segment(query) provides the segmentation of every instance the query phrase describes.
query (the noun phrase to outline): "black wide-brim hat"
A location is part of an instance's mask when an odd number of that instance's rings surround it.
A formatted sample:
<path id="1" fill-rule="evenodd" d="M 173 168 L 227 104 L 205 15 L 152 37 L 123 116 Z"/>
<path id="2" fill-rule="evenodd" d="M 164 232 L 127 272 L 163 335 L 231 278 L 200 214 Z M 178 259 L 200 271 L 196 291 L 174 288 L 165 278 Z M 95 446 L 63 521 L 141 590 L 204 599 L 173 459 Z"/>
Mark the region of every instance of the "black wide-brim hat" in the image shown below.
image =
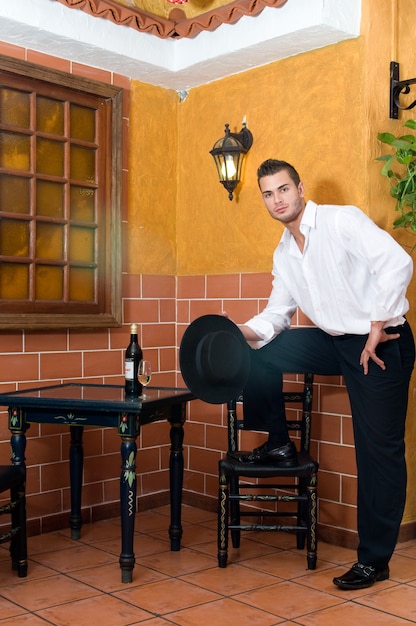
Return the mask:
<path id="1" fill-rule="evenodd" d="M 196 397 L 208 403 L 217 404 L 225 403 L 239 396 L 248 378 L 250 367 L 250 349 L 240 329 L 229 319 L 220 315 L 205 315 L 192 322 L 185 332 L 181 342 L 179 355 L 181 372 L 186 385 Z"/>

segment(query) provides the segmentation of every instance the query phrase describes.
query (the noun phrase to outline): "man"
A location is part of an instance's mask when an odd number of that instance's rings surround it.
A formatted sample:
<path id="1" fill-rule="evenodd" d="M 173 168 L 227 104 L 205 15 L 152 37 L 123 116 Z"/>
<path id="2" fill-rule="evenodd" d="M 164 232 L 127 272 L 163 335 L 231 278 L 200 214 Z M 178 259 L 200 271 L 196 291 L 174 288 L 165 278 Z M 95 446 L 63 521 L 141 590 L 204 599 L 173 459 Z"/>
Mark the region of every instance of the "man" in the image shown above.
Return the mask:
<path id="1" fill-rule="evenodd" d="M 389 577 L 389 562 L 396 544 L 405 503 L 406 475 L 404 436 L 409 382 L 415 359 L 415 349 L 411 330 L 404 316 L 409 306 L 405 294 L 412 272 L 412 260 L 389 234 L 379 228 L 358 208 L 351 206 L 318 205 L 304 197 L 304 186 L 294 168 L 286 162 L 269 159 L 258 168 L 258 182 L 264 203 L 272 218 L 284 224 L 285 230 L 273 258 L 273 288 L 266 308 L 239 328 L 248 342 L 257 349 L 251 351 L 251 371 L 244 393 L 244 417 L 247 427 L 270 432 L 268 440 L 243 459 L 252 463 L 272 461 L 289 466 L 296 460 L 296 450 L 287 433 L 282 396 L 282 372 L 310 372 L 324 375 L 343 375 L 351 403 L 358 474 L 358 562 L 344 575 L 333 579 L 334 584 L 343 589 L 362 589 Z M 316 327 L 289 329 L 291 319 L 298 306 Z"/>

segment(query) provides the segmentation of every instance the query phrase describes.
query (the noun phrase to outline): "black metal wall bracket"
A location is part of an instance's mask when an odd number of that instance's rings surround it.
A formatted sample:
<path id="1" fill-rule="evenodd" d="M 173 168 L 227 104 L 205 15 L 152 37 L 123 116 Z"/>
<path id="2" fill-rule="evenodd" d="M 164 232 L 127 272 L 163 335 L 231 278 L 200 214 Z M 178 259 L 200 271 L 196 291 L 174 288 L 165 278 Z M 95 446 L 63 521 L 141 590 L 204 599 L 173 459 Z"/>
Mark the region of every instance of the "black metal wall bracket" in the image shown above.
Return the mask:
<path id="1" fill-rule="evenodd" d="M 390 63 L 390 110 L 389 117 L 392 119 L 398 119 L 398 115 L 399 109 L 408 110 L 416 106 L 416 98 L 409 106 L 401 106 L 399 99 L 401 94 L 408 94 L 410 91 L 410 85 L 416 84 L 416 78 L 404 80 L 399 80 L 399 63 L 392 61 Z"/>

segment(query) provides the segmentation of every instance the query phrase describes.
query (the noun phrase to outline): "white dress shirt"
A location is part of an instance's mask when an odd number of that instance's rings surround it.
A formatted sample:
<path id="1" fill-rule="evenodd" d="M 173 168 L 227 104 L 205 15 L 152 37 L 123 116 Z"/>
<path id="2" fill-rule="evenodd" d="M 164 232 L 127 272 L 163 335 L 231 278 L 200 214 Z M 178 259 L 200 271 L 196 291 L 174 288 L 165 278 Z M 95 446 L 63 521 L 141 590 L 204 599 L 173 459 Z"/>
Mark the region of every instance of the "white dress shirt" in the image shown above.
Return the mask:
<path id="1" fill-rule="evenodd" d="M 369 334 L 371 321 L 385 321 L 384 327 L 401 325 L 409 306 L 406 296 L 406 289 L 411 279 L 413 264 L 411 258 L 389 234 L 380 228 L 358 208 L 353 206 L 318 205 L 311 201 L 307 201 L 300 228 L 305 237 L 303 254 L 299 249 L 291 233 L 286 228 L 273 256 L 273 283 L 272 290 L 266 309 L 245 323 L 262 339 L 255 347 L 262 347 L 290 325 L 291 319 L 297 307 L 318 327 L 331 335 L 354 334 Z"/>

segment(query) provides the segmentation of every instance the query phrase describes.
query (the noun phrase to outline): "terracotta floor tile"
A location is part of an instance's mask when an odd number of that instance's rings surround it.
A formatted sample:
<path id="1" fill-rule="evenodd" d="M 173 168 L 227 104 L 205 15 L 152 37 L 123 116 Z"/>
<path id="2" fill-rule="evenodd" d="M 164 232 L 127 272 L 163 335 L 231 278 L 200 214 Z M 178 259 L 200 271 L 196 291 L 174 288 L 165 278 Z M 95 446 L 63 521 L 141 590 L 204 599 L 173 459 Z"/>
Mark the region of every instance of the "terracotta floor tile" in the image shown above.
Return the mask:
<path id="1" fill-rule="evenodd" d="M 240 549 L 235 550 L 229 545 L 229 565 L 219 569 L 217 559 L 217 514 L 188 506 L 183 507 L 183 538 L 181 552 L 171 552 L 169 539 L 170 507 L 164 506 L 154 510 L 140 512 L 136 517 L 135 536 L 136 563 L 131 584 L 122 584 L 118 559 L 121 546 L 121 519 L 106 520 L 82 526 L 80 541 L 72 541 L 69 528 L 39 536 L 29 538 L 29 572 L 27 578 L 18 578 L 11 568 L 8 546 L 0 546 L 0 626 L 89 626 L 96 623 L 102 626 L 221 626 L 227 622 L 244 626 L 355 626 L 362 623 L 389 626 L 416 623 L 416 539 L 398 545 L 390 563 L 391 578 L 368 589 L 346 592 L 333 585 L 332 578 L 346 571 L 356 560 L 355 551 L 319 542 L 317 570 L 307 570 L 305 550 L 297 551 L 294 534 L 242 532 Z"/>
<path id="2" fill-rule="evenodd" d="M 256 541 L 260 543 L 263 543 L 271 547 L 286 549 L 292 549 L 296 550 L 296 536 L 290 533 L 280 532 L 261 532 L 251 531 L 242 533 L 242 539 L 247 540 Z"/>
<path id="3" fill-rule="evenodd" d="M 371 588 L 374 592 L 358 599 L 356 602 L 391 614 L 398 617 L 409 620 L 413 623 L 416 623 L 416 596 L 414 587 L 406 585 L 398 585 L 392 588 L 381 590 L 380 591 L 378 585 Z"/>
<path id="4" fill-rule="evenodd" d="M 202 553 L 211 557 L 215 559 L 217 564 L 217 554 L 218 550 L 216 538 L 215 541 L 211 541 L 206 543 L 196 544 L 190 546 L 193 551 Z"/>
<path id="5" fill-rule="evenodd" d="M 131 626 L 172 626 L 173 622 L 170 620 L 164 619 L 160 617 L 157 617 L 152 619 L 144 621 L 136 622 L 134 624 L 128 625 Z"/>
<path id="6" fill-rule="evenodd" d="M 217 521 L 217 517 L 216 513 L 188 506 L 184 506 L 182 509 L 182 521 L 191 523 L 196 524 L 205 523 L 209 521 Z M 167 511 L 170 516 L 169 509 L 167 506 Z"/>
<path id="7" fill-rule="evenodd" d="M 300 616 L 339 604 L 341 600 L 329 594 L 312 589 L 308 589 L 290 581 L 284 581 L 263 588 L 247 592 L 242 595 L 233 596 L 233 598 L 240 601 L 267 611 L 285 619 L 296 619 Z"/>
<path id="8" fill-rule="evenodd" d="M 90 567 L 93 565 L 97 566 L 115 561 L 115 555 L 82 544 L 78 544 L 69 549 L 51 552 L 35 555 L 34 560 L 46 566 L 61 572 L 68 572 Z"/>
<path id="9" fill-rule="evenodd" d="M 170 552 L 170 543 L 167 539 L 164 541 L 148 535 L 142 534 L 135 534 L 134 539 L 134 547 L 133 547 L 136 559 L 148 555 L 166 552 Z M 119 557 L 121 550 L 121 543 L 120 532 L 119 536 L 114 538 L 100 541 L 96 541 L 90 544 L 101 550 L 109 552 Z"/>
<path id="10" fill-rule="evenodd" d="M 230 540 L 228 547 L 228 562 L 233 563 L 240 562 L 255 557 L 259 557 L 265 555 L 273 555 L 274 558 L 278 558 L 278 555 L 281 550 L 268 544 L 242 538 L 239 548 L 233 548 Z M 215 554 L 217 554 L 217 545 L 215 542 Z"/>
<path id="11" fill-rule="evenodd" d="M 77 542 L 72 540 L 62 533 L 47 533 L 42 535 L 37 535 L 32 537 L 28 537 L 28 554 L 31 556 L 46 552 L 55 551 L 73 547 L 77 545 Z"/>
<path id="12" fill-rule="evenodd" d="M 259 609 L 245 605 L 233 599 L 226 598 L 204 605 L 195 607 L 170 614 L 169 619 L 180 626 L 208 626 L 228 624 L 238 624 L 238 626 L 272 626 L 277 625 L 276 616 Z"/>
<path id="13" fill-rule="evenodd" d="M 82 583 L 60 574 L 49 578 L 45 578 L 37 580 L 31 580 L 30 577 L 24 579 L 25 583 L 21 585 L 10 584 L 1 588 L 1 593 L 3 596 L 30 611 L 36 611 L 43 608 L 59 605 L 59 604 L 99 595 L 96 590 Z"/>
<path id="14" fill-rule="evenodd" d="M 169 517 L 158 512 L 152 511 L 145 511 L 147 512 L 137 513 L 135 521 L 135 530 L 138 532 L 151 532 L 167 530 L 170 522 Z M 184 521 L 182 517 L 182 522 Z"/>
<path id="15" fill-rule="evenodd" d="M 396 617 L 393 617 L 387 613 L 361 606 L 352 602 L 347 602 L 340 605 L 319 611 L 307 616 L 304 616 L 296 619 L 296 623 L 305 626 L 357 626 L 357 624 L 365 624 L 377 626 L 409 626 L 409 622 Z"/>
<path id="16" fill-rule="evenodd" d="M 219 598 L 218 594 L 177 579 L 169 578 L 168 579 L 138 587 L 127 589 L 113 594 L 117 597 L 129 603 L 156 614 L 165 616 L 169 613 L 189 607 L 194 605 L 206 603 Z"/>
<path id="17" fill-rule="evenodd" d="M 308 571 L 307 566 L 306 558 L 305 554 L 294 553 L 290 551 L 280 551 L 280 552 L 250 559 L 241 562 L 241 565 L 272 574 L 281 578 L 289 579 L 304 575 Z"/>
<path id="18" fill-rule="evenodd" d="M 112 626 L 129 626 L 137 622 L 143 621 L 148 618 L 152 617 L 152 615 L 136 607 L 130 605 L 114 597 L 107 595 L 100 595 L 100 596 L 88 599 L 70 603 L 44 610 L 38 611 L 37 615 L 47 620 L 55 626 L 89 626 L 97 624 Z"/>
<path id="19" fill-rule="evenodd" d="M 24 583 L 27 579 L 17 577 L 15 573 L 12 571 L 10 557 L 5 561 L 0 561 L 0 589 L 5 585 L 10 584 L 12 578 L 14 580 L 14 584 L 17 585 Z M 53 570 L 29 559 L 28 562 L 28 577 L 33 580 L 50 576 L 57 573 Z"/>
<path id="20" fill-rule="evenodd" d="M 413 581 L 416 581 L 416 559 L 407 557 L 404 553 L 394 553 L 390 563 L 390 579 L 401 583 Z"/>
<path id="21" fill-rule="evenodd" d="M 16 616 L 18 617 L 13 617 L 9 619 L 1 620 L 1 626 L 47 626 L 47 623 L 41 618 L 36 616 L 31 613 L 25 613 L 27 614 Z"/>
<path id="22" fill-rule="evenodd" d="M 4 596 L 3 598 L 1 593 L 0 598 L 0 619 L 13 618 L 26 613 L 25 609 L 8 600 Z"/>
<path id="23" fill-rule="evenodd" d="M 120 537 L 121 529 L 121 524 L 120 519 L 111 519 L 107 520 L 102 520 L 89 524 L 84 524 L 81 529 L 81 540 L 88 543 L 118 537 Z M 68 528 L 67 534 L 70 535 L 70 531 Z"/>
<path id="24" fill-rule="evenodd" d="M 181 545 L 184 547 L 197 546 L 195 545 L 204 544 L 210 542 L 217 542 L 217 531 L 210 528 L 192 524 L 184 527 L 182 540 L 181 541 Z"/>
<path id="25" fill-rule="evenodd" d="M 338 564 L 347 564 L 352 562 L 356 562 L 356 554 L 355 550 L 333 545 L 323 542 L 318 542 L 318 561 L 322 560 Z"/>
<path id="26" fill-rule="evenodd" d="M 227 596 L 248 591 L 264 586 L 270 585 L 281 580 L 271 575 L 261 572 L 257 572 L 253 576 L 253 570 L 233 563 L 226 568 L 213 568 L 180 577 L 182 579 L 204 588 Z"/>
<path id="27" fill-rule="evenodd" d="M 200 553 L 196 551 L 185 548 L 177 552 L 171 552 L 171 551 L 145 557 L 139 561 L 142 566 L 157 570 L 165 574 L 172 576 L 180 576 L 192 572 L 194 572 L 213 567 L 217 565 L 217 559 Z"/>
<path id="28" fill-rule="evenodd" d="M 397 547 L 396 552 L 399 553 L 403 554 L 409 558 L 415 558 L 416 560 L 416 541 L 414 540 L 412 541 L 401 544 L 400 543 Z"/>
<path id="29" fill-rule="evenodd" d="M 73 572 L 71 572 L 71 577 L 106 593 L 112 593 L 116 591 L 120 591 L 126 588 L 126 584 L 121 582 L 120 568 L 118 563 L 112 563 L 98 567 L 94 567 Z M 133 581 L 129 584 L 129 588 L 133 586 L 142 585 L 165 579 L 166 575 L 151 569 L 143 567 L 136 563 L 133 572 Z"/>

